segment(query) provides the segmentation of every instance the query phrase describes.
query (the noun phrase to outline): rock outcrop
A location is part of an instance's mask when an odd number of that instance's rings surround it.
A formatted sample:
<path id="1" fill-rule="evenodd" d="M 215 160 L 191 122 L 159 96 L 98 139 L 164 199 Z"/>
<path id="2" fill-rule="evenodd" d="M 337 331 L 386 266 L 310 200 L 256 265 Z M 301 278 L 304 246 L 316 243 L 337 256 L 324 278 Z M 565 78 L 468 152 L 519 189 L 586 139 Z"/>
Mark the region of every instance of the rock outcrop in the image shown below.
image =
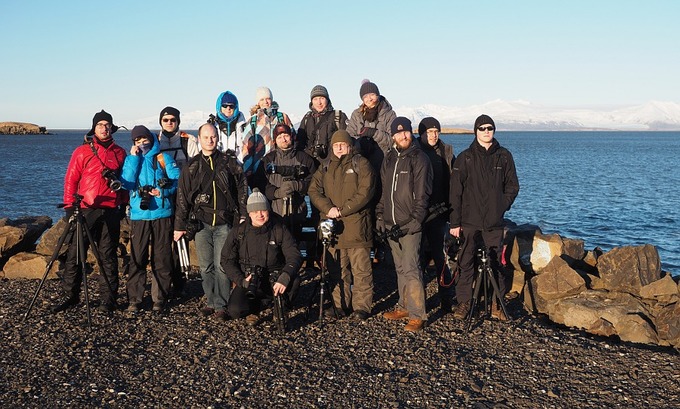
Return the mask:
<path id="1" fill-rule="evenodd" d="M 0 134 L 17 135 L 45 134 L 48 134 L 46 128 L 31 123 L 13 122 L 0 122 Z"/>
<path id="2" fill-rule="evenodd" d="M 14 220 L 6 219 L 0 219 L 0 269 L 8 259 L 16 253 L 34 250 L 36 242 L 40 237 L 52 224 L 51 218 L 46 216 L 40 216 L 36 217 L 28 217 Z"/>

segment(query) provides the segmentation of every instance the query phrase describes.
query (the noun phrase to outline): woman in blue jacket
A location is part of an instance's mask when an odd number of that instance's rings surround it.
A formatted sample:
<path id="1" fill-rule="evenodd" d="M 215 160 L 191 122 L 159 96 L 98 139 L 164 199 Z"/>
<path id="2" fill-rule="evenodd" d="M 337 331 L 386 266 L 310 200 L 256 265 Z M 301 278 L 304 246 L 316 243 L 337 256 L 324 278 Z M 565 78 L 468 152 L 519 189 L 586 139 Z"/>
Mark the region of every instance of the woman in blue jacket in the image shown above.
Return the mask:
<path id="1" fill-rule="evenodd" d="M 174 264 L 172 254 L 173 222 L 174 205 L 173 200 L 180 171 L 171 155 L 160 153 L 160 147 L 155 137 L 146 127 L 138 125 L 134 127 L 131 133 L 133 145 L 124 163 L 121 179 L 124 188 L 130 191 L 131 248 L 130 263 L 127 283 L 128 311 L 138 312 L 143 299 L 146 280 L 146 268 L 150 257 L 152 269 L 151 292 L 154 312 L 161 312 L 165 309 L 171 282 L 171 273 Z M 151 254 L 149 254 L 149 244 L 151 244 Z"/>

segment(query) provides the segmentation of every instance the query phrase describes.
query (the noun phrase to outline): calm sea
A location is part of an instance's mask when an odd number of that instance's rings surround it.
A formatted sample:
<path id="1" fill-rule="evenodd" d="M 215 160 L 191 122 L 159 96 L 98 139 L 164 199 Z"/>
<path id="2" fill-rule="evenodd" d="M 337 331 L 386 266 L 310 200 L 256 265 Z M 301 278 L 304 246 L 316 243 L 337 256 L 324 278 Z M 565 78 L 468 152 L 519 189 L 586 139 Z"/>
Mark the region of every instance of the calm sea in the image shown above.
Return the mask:
<path id="1" fill-rule="evenodd" d="M 518 197 L 507 216 L 517 224 L 530 223 L 538 225 L 545 233 L 558 233 L 565 237 L 584 239 L 588 250 L 598 246 L 606 251 L 617 246 L 651 243 L 657 247 L 661 256 L 663 270 L 680 275 L 680 195 L 676 190 L 680 185 L 680 173 L 677 169 L 680 140 L 680 132 L 498 132 L 497 139 L 512 152 L 516 163 L 521 189 Z M 62 199 L 64 173 L 73 149 L 80 144 L 85 130 L 55 131 L 55 135 L 23 136 L 0 135 L 0 150 L 3 156 L 0 177 L 0 216 L 14 218 L 27 215 L 47 215 L 56 220 L 63 213 L 55 207 Z M 442 140 L 453 145 L 457 153 L 469 146 L 473 135 L 445 135 Z M 127 150 L 131 144 L 129 133 L 121 130 L 113 136 Z"/>

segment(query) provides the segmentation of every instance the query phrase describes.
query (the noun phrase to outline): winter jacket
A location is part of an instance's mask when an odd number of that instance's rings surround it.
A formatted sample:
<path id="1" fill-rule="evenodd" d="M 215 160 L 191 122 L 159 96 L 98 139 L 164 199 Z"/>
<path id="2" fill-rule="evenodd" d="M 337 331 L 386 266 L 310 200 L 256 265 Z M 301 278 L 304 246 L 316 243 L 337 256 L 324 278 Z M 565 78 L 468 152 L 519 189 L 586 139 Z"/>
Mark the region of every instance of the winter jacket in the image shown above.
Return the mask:
<path id="1" fill-rule="evenodd" d="M 167 153 L 160 153 L 160 143 L 155 142 L 149 151 L 143 155 L 128 155 L 125 159 L 120 180 L 124 188 L 130 192 L 130 220 L 154 220 L 172 216 L 174 211 L 174 197 L 177 187 L 177 182 L 180 176 L 179 168 L 171 155 Z M 157 189 L 162 193 L 159 197 L 149 196 L 148 210 L 142 210 L 140 206 L 142 199 L 141 188 L 148 187 Z M 170 184 L 164 188 L 160 187 L 158 181 L 166 178 Z M 164 169 L 158 157 L 159 153 L 163 157 Z"/>
<path id="2" fill-rule="evenodd" d="M 411 234 L 420 231 L 423 223 L 428 215 L 429 198 L 432 192 L 432 166 L 426 154 L 420 149 L 419 144 L 413 141 L 407 149 L 400 153 L 396 148 L 389 151 L 381 167 L 382 195 L 376 209 L 376 218 L 383 219 L 387 229 L 394 225 L 399 225 L 402 230 Z"/>
<path id="3" fill-rule="evenodd" d="M 348 123 L 347 128 L 348 133 L 357 139 L 357 147 L 359 152 L 370 161 L 376 171 L 379 172 L 380 166 L 384 157 L 390 149 L 392 144 L 392 137 L 390 128 L 392 121 L 397 117 L 391 105 L 383 96 L 381 96 L 378 108 L 379 109 L 376 121 L 368 121 L 364 118 L 360 107 L 354 110 Z"/>
<path id="4" fill-rule="evenodd" d="M 290 285 L 291 280 L 296 277 L 302 264 L 302 257 L 292 236 L 280 217 L 270 212 L 270 218 L 261 228 L 253 227 L 250 218 L 230 231 L 227 238 L 221 254 L 221 265 L 231 282 L 244 287 L 248 287 L 245 281 L 247 270 L 255 266 L 261 266 L 269 272 L 280 272 L 277 282 L 286 286 Z"/>
<path id="5" fill-rule="evenodd" d="M 325 159 L 332 150 L 330 142 L 334 132 L 340 129 L 346 129 L 348 119 L 345 113 L 339 110 L 335 111 L 329 103 L 327 109 L 320 113 L 313 110 L 308 111 L 301 121 L 298 127 L 296 144 L 297 148 L 303 150 L 318 161 Z"/>
<path id="6" fill-rule="evenodd" d="M 464 150 L 455 161 L 450 181 L 450 200 L 452 207 L 450 218 L 451 228 L 460 227 L 478 230 L 490 230 L 503 228 L 503 217 L 505 212 L 509 210 L 519 191 L 519 185 L 513 158 L 508 150 L 500 146 L 496 139 L 492 139 L 492 145 L 488 150 L 479 144 L 475 138 L 468 149 Z"/>
<path id="7" fill-rule="evenodd" d="M 237 159 L 242 163 L 244 155 L 247 153 L 247 147 L 244 138 L 244 130 L 246 122 L 244 114 L 240 112 L 232 121 L 222 121 L 218 119 L 216 123 L 219 132 L 219 136 L 217 144 L 217 149 L 222 152 L 226 152 L 228 150 L 235 152 Z"/>
<path id="8" fill-rule="evenodd" d="M 313 176 L 309 191 L 310 201 L 324 216 L 333 207 L 339 207 L 341 214 L 341 218 L 337 219 L 335 228 L 338 239 L 335 248 L 367 248 L 372 246 L 373 234 L 373 224 L 370 204 L 375 194 L 376 184 L 376 176 L 370 163 L 361 155 L 351 151 L 340 159 L 332 152 L 321 164 Z"/>
<path id="9" fill-rule="evenodd" d="M 160 152 L 170 154 L 179 168 L 181 169 L 185 166 L 189 159 L 195 156 L 201 151 L 196 136 L 178 130 L 175 134 L 169 137 L 161 131 L 158 135 L 158 140 L 160 143 Z"/>
<path id="10" fill-rule="evenodd" d="M 192 213 L 196 216 L 196 219 L 213 226 L 227 224 L 231 226 L 246 215 L 246 202 L 248 189 L 242 168 L 233 154 L 216 151 L 212 155 L 206 156 L 202 153 L 192 158 L 186 167 L 182 170 L 178 184 L 175 221 L 175 230 L 182 231 L 186 230 L 186 223 Z"/>
<path id="11" fill-rule="evenodd" d="M 127 195 L 122 191 L 113 192 L 109 187 L 109 181 L 102 176 L 102 171 L 106 168 L 112 170 L 118 178 L 126 156 L 125 150 L 113 142 L 107 147 L 100 144 L 95 136 L 91 141 L 80 146 L 74 150 L 65 175 L 63 202 L 68 205 L 72 204 L 76 193 L 82 196 L 82 208 L 114 208 L 127 202 Z"/>
<path id="12" fill-rule="evenodd" d="M 449 204 L 449 188 L 451 172 L 455 158 L 453 147 L 450 145 L 438 140 L 435 146 L 430 146 L 427 141 L 426 137 L 422 138 L 416 138 L 422 150 L 428 157 L 432 165 L 433 173 L 433 189 L 429 201 L 431 206 L 442 203 Z M 448 218 L 446 215 L 442 215 L 445 222 Z"/>
<path id="13" fill-rule="evenodd" d="M 304 152 L 292 148 L 286 151 L 277 148 L 264 156 L 258 167 L 254 176 L 254 186 L 260 189 L 271 203 L 272 209 L 278 215 L 285 216 L 284 199 L 278 195 L 279 188 L 285 183 L 292 184 L 294 191 L 291 196 L 293 213 L 306 218 L 308 210 L 304 198 L 307 193 L 312 176 L 316 169 L 316 165 L 312 157 Z M 301 177 L 295 177 L 296 173 Z"/>
<path id="14" fill-rule="evenodd" d="M 284 113 L 280 112 L 271 117 L 265 114 L 262 109 L 259 109 L 250 119 L 243 124 L 244 129 L 242 157 L 243 168 L 247 178 L 252 178 L 262 157 L 273 149 L 275 145 L 275 141 L 273 135 L 274 128 L 281 122 L 287 124 L 294 133 L 293 126 L 288 116 Z M 255 120 L 255 126 L 253 126 L 253 120 Z"/>

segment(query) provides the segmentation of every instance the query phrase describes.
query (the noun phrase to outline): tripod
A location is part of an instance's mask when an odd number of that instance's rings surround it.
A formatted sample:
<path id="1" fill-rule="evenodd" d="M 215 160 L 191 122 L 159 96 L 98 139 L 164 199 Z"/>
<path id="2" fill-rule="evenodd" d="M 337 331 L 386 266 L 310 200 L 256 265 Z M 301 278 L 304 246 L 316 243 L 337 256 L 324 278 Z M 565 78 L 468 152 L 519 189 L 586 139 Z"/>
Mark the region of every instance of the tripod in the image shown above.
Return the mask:
<path id="1" fill-rule="evenodd" d="M 477 273 L 474 280 L 474 287 L 471 306 L 467 320 L 467 326 L 466 331 L 469 332 L 472 326 L 473 315 L 478 307 L 480 289 L 483 287 L 484 291 L 484 308 L 487 313 L 491 306 L 489 302 L 489 285 L 493 290 L 491 299 L 492 303 L 496 301 L 507 318 L 508 316 L 507 310 L 492 268 L 487 248 L 482 244 L 477 250 Z"/>
<path id="2" fill-rule="evenodd" d="M 81 204 L 83 196 L 74 193 L 73 213 L 69 219 L 69 224 L 64 230 L 58 241 L 57 245 L 50 260 L 47 265 L 46 270 L 25 314 L 22 322 L 26 321 L 45 282 L 53 264 L 58 257 L 62 247 L 69 237 L 72 245 L 75 244 L 77 252 L 77 259 L 79 263 L 83 280 L 84 291 L 87 316 L 88 330 L 92 330 L 91 319 L 91 315 L 86 268 L 87 251 L 83 234 L 86 234 L 91 249 L 94 254 L 102 275 L 111 293 L 114 294 L 108 278 L 104 272 L 102 260 L 96 244 L 89 229 L 82 213 Z M 75 233 L 75 243 L 72 240 Z M 63 203 L 57 207 L 64 207 Z"/>
<path id="3" fill-rule="evenodd" d="M 327 276 L 327 263 L 326 265 L 327 250 L 331 242 L 331 238 L 324 235 L 322 239 L 323 249 L 319 281 L 315 285 L 307 310 L 307 317 L 309 320 L 309 315 L 316 298 L 314 294 L 318 290 L 319 322 L 322 323 L 324 318 L 324 293 L 329 293 L 330 297 L 331 308 L 336 319 L 339 318 L 338 310 L 332 298 L 331 292 L 328 285 Z"/>

